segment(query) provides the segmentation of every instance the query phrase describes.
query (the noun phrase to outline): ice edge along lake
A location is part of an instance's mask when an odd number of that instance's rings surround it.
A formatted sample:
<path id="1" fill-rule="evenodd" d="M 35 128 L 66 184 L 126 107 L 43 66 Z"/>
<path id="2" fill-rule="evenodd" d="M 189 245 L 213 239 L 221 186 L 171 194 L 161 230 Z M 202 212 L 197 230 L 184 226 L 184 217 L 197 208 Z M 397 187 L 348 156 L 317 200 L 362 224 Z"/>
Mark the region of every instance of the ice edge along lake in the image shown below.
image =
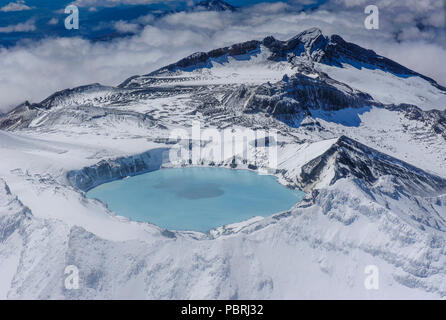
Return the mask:
<path id="1" fill-rule="evenodd" d="M 108 208 L 118 215 L 126 217 L 134 221 L 148 222 L 169 230 L 177 230 L 206 232 L 217 227 L 244 221 L 257 216 L 265 217 L 289 209 L 305 196 L 305 192 L 290 189 L 280 184 L 275 176 L 267 175 L 260 175 L 255 172 L 247 170 L 233 170 L 225 168 L 195 167 L 187 168 L 167 168 L 103 184 L 96 187 L 87 192 L 87 197 L 98 199 L 107 204 Z"/>

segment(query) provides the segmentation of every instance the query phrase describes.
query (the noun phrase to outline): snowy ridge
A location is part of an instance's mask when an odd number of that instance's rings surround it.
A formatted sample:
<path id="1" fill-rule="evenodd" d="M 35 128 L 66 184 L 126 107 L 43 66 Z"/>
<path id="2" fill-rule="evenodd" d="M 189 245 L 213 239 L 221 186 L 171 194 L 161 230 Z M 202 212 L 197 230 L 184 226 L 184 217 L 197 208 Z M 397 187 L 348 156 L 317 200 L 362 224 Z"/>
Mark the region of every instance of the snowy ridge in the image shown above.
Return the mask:
<path id="1" fill-rule="evenodd" d="M 435 87 L 446 92 L 446 88 L 439 85 L 433 80 L 407 68 L 391 60 L 377 54 L 373 50 L 365 49 L 352 43 L 347 42 L 338 35 L 333 35 L 329 37 L 323 35 L 321 30 L 317 28 L 311 28 L 300 33 L 294 37 L 286 41 L 280 41 L 271 36 L 267 37 L 261 41 L 254 40 L 236 44 L 229 47 L 220 48 L 207 52 L 197 52 L 175 63 L 148 74 L 147 76 L 156 76 L 165 75 L 170 72 L 187 71 L 192 71 L 197 68 L 209 67 L 210 62 L 214 59 L 224 62 L 227 57 L 234 57 L 246 55 L 248 59 L 261 51 L 262 47 L 266 49 L 269 55 L 266 59 L 278 62 L 283 60 L 292 63 L 300 62 L 301 58 L 306 58 L 307 62 L 314 63 L 320 63 L 325 65 L 338 67 L 342 68 L 345 63 L 356 68 L 377 69 L 397 75 L 402 76 L 414 76 L 421 77 Z M 138 78 L 138 75 L 127 80 L 120 85 L 122 87 L 129 85 L 133 80 Z"/>
<path id="2" fill-rule="evenodd" d="M 377 182 L 380 178 L 387 176 L 392 177 L 394 183 L 400 187 L 400 191 L 425 196 L 446 193 L 446 180 L 437 176 L 425 172 L 409 164 L 372 149 L 347 137 L 343 136 L 325 152 L 321 155 L 307 163 L 302 167 L 300 177 L 298 177 L 299 183 L 304 190 L 310 190 L 321 181 L 321 176 L 327 173 L 323 171 L 329 169 L 333 171 L 333 175 L 329 185 L 331 185 L 341 178 L 356 178 L 361 180 L 365 183 L 372 185 Z"/>
<path id="3" fill-rule="evenodd" d="M 236 9 L 235 7 L 221 0 L 204 0 L 206 1 L 201 1 L 195 5 L 193 6 L 192 11 L 216 11 L 220 12 L 225 11 L 235 11 Z"/>
<path id="4" fill-rule="evenodd" d="M 330 111 L 336 111 L 345 107 L 354 108 L 377 105 L 369 95 L 353 89 L 343 84 L 331 79 L 327 78 L 323 81 L 319 79 L 314 79 L 302 74 L 296 74 L 291 77 L 285 76 L 282 81 L 272 84 L 264 84 L 250 89 L 243 85 L 224 101 L 224 105 L 233 109 L 239 109 L 242 104 L 244 113 L 257 113 L 260 111 L 273 116 L 291 126 L 299 126 L 302 119 L 306 116 L 311 116 L 311 109 Z"/>

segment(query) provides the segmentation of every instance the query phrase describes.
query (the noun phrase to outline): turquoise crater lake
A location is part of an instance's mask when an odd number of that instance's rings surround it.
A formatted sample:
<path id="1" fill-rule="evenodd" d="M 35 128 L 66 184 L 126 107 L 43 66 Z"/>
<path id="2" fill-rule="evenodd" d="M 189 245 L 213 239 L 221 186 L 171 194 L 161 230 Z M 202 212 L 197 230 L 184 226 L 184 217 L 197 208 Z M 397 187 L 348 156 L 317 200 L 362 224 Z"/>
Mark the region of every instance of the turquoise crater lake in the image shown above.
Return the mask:
<path id="1" fill-rule="evenodd" d="M 222 168 L 211 168 L 194 167 L 190 168 L 181 168 L 163 169 L 108 183 L 99 186 L 87 192 L 87 197 L 99 199 L 118 215 L 127 217 L 132 220 L 149 222 L 170 230 L 187 230 L 205 232 L 217 227 L 247 220 L 256 216 L 266 216 L 289 209 L 295 204 L 302 199 L 305 194 L 301 191 L 289 189 L 278 183 L 274 176 L 262 175 L 246 170 L 233 170 Z"/>

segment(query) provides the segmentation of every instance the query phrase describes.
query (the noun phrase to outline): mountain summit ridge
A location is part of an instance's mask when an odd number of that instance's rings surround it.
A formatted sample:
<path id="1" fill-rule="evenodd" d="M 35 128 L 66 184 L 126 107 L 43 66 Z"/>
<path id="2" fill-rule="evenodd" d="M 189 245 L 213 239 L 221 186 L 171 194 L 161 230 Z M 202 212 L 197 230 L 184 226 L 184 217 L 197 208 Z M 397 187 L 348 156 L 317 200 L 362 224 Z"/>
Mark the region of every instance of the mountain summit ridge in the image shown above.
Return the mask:
<path id="1" fill-rule="evenodd" d="M 227 55 L 231 57 L 253 53 L 254 54 L 263 45 L 271 51 L 271 55 L 267 58 L 272 61 L 290 60 L 294 57 L 305 57 L 311 61 L 333 66 L 341 67 L 345 64 L 349 64 L 356 68 L 365 68 L 369 69 L 378 68 L 386 72 L 390 72 L 396 75 L 403 76 L 418 76 L 428 81 L 434 86 L 446 92 L 446 88 L 438 84 L 435 80 L 410 69 L 392 60 L 378 54 L 374 51 L 346 41 L 340 36 L 335 34 L 330 36 L 325 36 L 320 28 L 314 27 L 305 30 L 299 33 L 295 36 L 285 41 L 278 40 L 272 36 L 268 36 L 261 40 L 251 40 L 216 49 L 206 52 L 196 52 L 174 63 L 167 65 L 144 76 L 156 76 L 166 72 L 174 72 L 178 70 L 187 70 L 193 66 L 204 65 L 211 59 L 217 59 Z M 121 87 L 125 87 L 128 82 L 138 76 L 133 76 L 119 85 Z"/>
<path id="2" fill-rule="evenodd" d="M 236 7 L 232 6 L 232 5 L 224 1 L 220 0 L 205 0 L 199 2 L 192 7 L 193 12 L 194 11 L 216 11 L 218 12 L 229 11 L 233 12 L 236 11 Z"/>

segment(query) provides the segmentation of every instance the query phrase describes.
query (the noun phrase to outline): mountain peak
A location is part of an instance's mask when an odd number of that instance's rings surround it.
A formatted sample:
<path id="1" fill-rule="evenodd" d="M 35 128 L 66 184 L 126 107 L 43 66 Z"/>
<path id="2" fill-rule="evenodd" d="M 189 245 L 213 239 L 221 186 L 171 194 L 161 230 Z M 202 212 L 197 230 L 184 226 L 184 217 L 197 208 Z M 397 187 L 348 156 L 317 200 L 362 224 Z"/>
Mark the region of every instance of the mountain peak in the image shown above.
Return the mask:
<path id="1" fill-rule="evenodd" d="M 237 9 L 233 6 L 224 1 L 220 0 L 205 0 L 196 4 L 193 8 L 197 11 L 216 11 L 220 12 L 225 11 L 232 11 L 232 12 L 236 10 Z"/>
<path id="2" fill-rule="evenodd" d="M 303 42 L 307 42 L 317 38 L 318 37 L 322 35 L 323 35 L 322 30 L 316 27 L 314 27 L 303 31 L 296 36 L 296 38 L 298 38 Z"/>
<path id="3" fill-rule="evenodd" d="M 446 92 L 446 88 L 441 87 L 433 80 L 376 53 L 374 51 L 346 41 L 340 35 L 324 35 L 321 29 L 314 27 L 305 30 L 288 40 L 279 40 L 270 35 L 261 41 L 253 40 L 205 52 L 197 52 L 178 61 L 147 74 L 139 77 L 132 77 L 123 82 L 119 87 L 125 87 L 129 85 L 139 85 L 139 78 L 158 76 L 174 72 L 192 71 L 196 69 L 212 68 L 212 61 L 219 60 L 224 62 L 227 57 L 234 57 L 244 55 L 248 61 L 254 55 L 262 50 L 262 46 L 268 49 L 268 60 L 277 62 L 288 61 L 292 66 L 301 65 L 307 62 L 311 65 L 313 62 L 342 68 L 347 63 L 355 68 L 378 69 L 403 77 L 412 76 L 418 76 L 429 82 L 433 86 Z M 217 0 L 200 2 L 204 4 L 220 4 L 224 2 Z"/>
<path id="4" fill-rule="evenodd" d="M 441 177 L 418 168 L 408 163 L 383 153 L 346 136 L 341 136 L 327 151 L 318 157 L 313 159 L 303 166 L 300 177 L 298 177 L 298 181 L 304 189 L 311 189 L 325 177 L 330 175 L 326 171 L 334 170 L 330 184 L 334 183 L 338 180 L 344 178 L 360 179 L 363 182 L 372 186 L 380 179 L 382 179 L 392 174 L 395 184 L 399 186 L 399 191 L 414 195 L 429 196 L 435 194 L 442 194 L 446 189 L 446 180 Z"/>

